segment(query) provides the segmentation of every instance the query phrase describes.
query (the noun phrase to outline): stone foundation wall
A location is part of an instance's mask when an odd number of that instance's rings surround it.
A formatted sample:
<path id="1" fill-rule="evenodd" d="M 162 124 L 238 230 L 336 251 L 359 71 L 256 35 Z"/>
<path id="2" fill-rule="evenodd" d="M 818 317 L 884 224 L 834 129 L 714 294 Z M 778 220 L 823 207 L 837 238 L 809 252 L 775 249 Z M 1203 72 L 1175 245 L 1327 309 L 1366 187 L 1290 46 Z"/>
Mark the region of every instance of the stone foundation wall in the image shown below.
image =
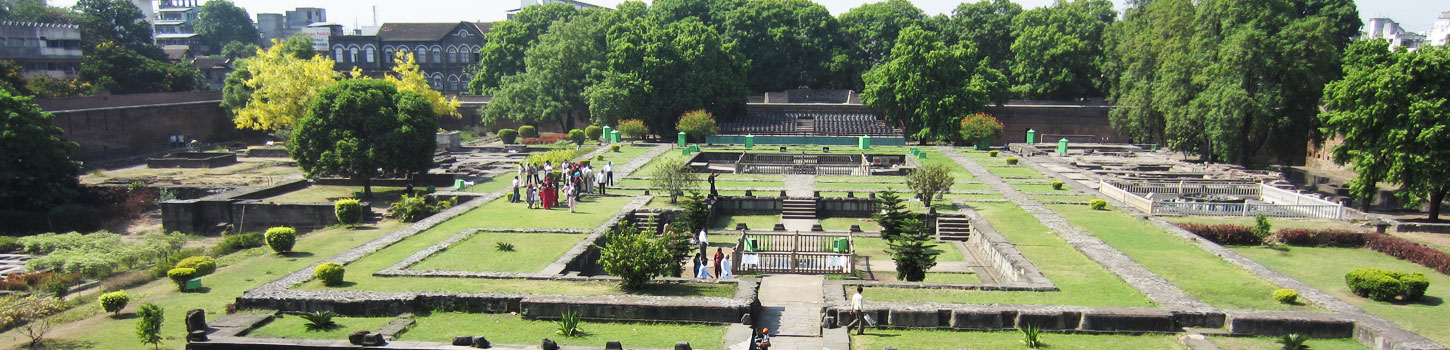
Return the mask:
<path id="1" fill-rule="evenodd" d="M 1051 286 L 1056 289 L 1055 284 L 1045 277 L 1036 266 L 1016 249 L 1016 245 L 999 234 L 990 223 L 979 215 L 973 210 L 965 209 L 966 216 L 971 223 L 971 233 L 964 245 L 969 249 L 984 263 L 1000 282 L 1010 285 L 1017 284 L 1031 286 Z"/>
<path id="2" fill-rule="evenodd" d="M 770 195 L 778 193 L 761 193 L 756 193 L 757 197 L 729 196 L 722 196 L 717 202 L 715 206 L 720 213 L 728 215 L 770 215 L 779 214 L 782 209 L 782 197 L 768 197 L 759 195 Z"/>
<path id="3" fill-rule="evenodd" d="M 877 212 L 877 206 L 875 200 L 868 198 L 854 198 L 830 197 L 830 198 L 817 198 L 817 210 L 819 216 L 828 217 L 844 217 L 859 218 L 870 217 L 873 213 Z"/>
<path id="4" fill-rule="evenodd" d="M 149 158 L 146 162 L 148 168 L 218 168 L 223 167 L 237 163 L 236 153 L 213 153 L 191 152 L 182 152 L 180 153 L 173 153 L 163 157 Z"/>

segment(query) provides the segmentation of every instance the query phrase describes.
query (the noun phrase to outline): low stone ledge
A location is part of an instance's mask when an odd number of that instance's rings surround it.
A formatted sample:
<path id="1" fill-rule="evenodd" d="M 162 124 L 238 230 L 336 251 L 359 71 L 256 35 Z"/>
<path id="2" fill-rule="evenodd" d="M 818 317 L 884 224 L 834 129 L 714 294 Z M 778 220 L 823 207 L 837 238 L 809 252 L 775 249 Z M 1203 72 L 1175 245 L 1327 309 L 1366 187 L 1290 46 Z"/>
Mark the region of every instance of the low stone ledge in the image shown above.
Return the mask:
<path id="1" fill-rule="evenodd" d="M 1176 325 L 1181 328 L 1191 327 L 1200 328 L 1223 328 L 1227 319 L 1223 312 L 1215 311 L 1172 310 L 1169 311 L 1173 314 Z"/>
<path id="2" fill-rule="evenodd" d="M 1234 334 L 1270 336 L 1278 336 L 1293 333 L 1303 334 L 1317 338 L 1342 338 L 1353 337 L 1355 333 L 1355 325 L 1353 321 L 1341 318 L 1331 314 L 1300 312 L 1240 311 L 1232 311 L 1227 314 L 1229 331 Z"/>
<path id="3" fill-rule="evenodd" d="M 1020 327 L 1031 325 L 1038 327 L 1043 330 L 1072 330 L 1078 328 L 1082 317 L 1081 312 L 1071 311 L 1046 311 L 1031 310 L 1018 313 L 1016 323 Z"/>
<path id="4" fill-rule="evenodd" d="M 1014 310 L 955 310 L 952 314 L 952 321 L 951 328 L 961 330 L 998 330 L 1014 328 L 1018 312 Z"/>
<path id="5" fill-rule="evenodd" d="M 886 324 L 892 327 L 907 328 L 934 328 L 949 327 L 951 319 L 951 311 L 931 308 L 911 308 L 909 309 L 890 309 L 887 313 Z"/>
<path id="6" fill-rule="evenodd" d="M 1132 308 L 1134 309 L 1099 309 L 1088 312 L 1082 313 L 1079 328 L 1084 331 L 1116 333 L 1129 332 L 1172 332 L 1178 329 L 1174 316 L 1171 312 L 1155 309 Z"/>
<path id="7" fill-rule="evenodd" d="M 738 322 L 749 310 L 751 304 L 723 298 L 695 298 L 695 300 L 681 300 L 677 298 L 661 297 L 611 296 L 569 297 L 532 297 L 524 299 L 521 304 L 526 319 L 559 319 L 562 314 L 569 311 L 578 312 L 582 318 L 592 320 L 627 321 L 653 321 L 666 320 L 674 322 L 725 324 Z"/>

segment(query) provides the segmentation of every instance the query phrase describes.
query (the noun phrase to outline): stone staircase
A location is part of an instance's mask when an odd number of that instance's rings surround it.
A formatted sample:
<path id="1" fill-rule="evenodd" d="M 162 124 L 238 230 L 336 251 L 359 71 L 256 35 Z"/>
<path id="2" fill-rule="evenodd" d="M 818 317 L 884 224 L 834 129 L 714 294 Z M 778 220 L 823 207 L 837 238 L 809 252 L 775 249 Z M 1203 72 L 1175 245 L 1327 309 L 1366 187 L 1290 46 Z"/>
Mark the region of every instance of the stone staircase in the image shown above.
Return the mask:
<path id="1" fill-rule="evenodd" d="M 939 215 L 936 220 L 936 241 L 964 241 L 968 240 L 970 233 L 970 222 L 966 217 L 958 215 Z"/>
<path id="2" fill-rule="evenodd" d="M 814 124 L 814 120 L 812 119 L 801 118 L 796 120 L 795 132 L 802 133 L 812 133 L 815 131 Z"/>
<path id="3" fill-rule="evenodd" d="M 782 219 L 800 219 L 813 220 L 817 219 L 816 212 L 816 201 L 813 199 L 798 199 L 792 198 L 790 199 L 784 199 L 782 205 Z"/>
<path id="4" fill-rule="evenodd" d="M 660 214 L 656 212 L 639 211 L 634 213 L 632 222 L 641 232 L 652 233 L 657 233 L 662 225 Z"/>

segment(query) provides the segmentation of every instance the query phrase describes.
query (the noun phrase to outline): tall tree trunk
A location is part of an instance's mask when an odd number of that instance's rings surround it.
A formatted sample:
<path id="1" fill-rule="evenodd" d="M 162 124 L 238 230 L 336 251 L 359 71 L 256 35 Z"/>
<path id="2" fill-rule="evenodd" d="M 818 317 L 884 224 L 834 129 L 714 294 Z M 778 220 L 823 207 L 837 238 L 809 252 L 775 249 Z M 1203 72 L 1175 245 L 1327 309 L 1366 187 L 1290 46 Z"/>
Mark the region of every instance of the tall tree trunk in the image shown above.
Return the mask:
<path id="1" fill-rule="evenodd" d="M 373 194 L 371 190 L 370 177 L 365 177 L 361 180 L 363 181 L 364 194 L 364 198 L 371 199 L 373 198 Z"/>
<path id="2" fill-rule="evenodd" d="M 1432 190 L 1429 197 L 1430 203 L 1428 214 L 1428 219 L 1431 221 L 1439 221 L 1439 212 L 1442 206 L 1442 202 L 1444 199 L 1447 192 L 1450 192 L 1450 185 L 1443 185 L 1436 190 Z"/>

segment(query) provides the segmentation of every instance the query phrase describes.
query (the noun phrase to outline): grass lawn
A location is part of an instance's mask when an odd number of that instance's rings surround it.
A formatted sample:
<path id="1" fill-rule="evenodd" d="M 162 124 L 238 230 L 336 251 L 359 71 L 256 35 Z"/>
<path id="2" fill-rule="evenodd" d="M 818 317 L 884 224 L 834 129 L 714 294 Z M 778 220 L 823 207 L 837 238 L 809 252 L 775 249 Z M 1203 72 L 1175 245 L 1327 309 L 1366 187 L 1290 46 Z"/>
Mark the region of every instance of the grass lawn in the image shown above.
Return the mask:
<path id="1" fill-rule="evenodd" d="M 1272 299 L 1272 294 L 1278 287 L 1253 275 L 1247 271 L 1197 247 L 1192 243 L 1157 228 L 1146 221 L 1129 216 L 1119 211 L 1099 211 L 1077 205 L 1049 205 L 1052 209 L 1074 224 L 1085 229 L 1095 236 L 1147 267 L 1150 271 L 1176 285 L 1188 294 L 1216 307 L 1226 309 L 1285 310 L 1308 311 L 1319 310 L 1315 306 L 1282 304 Z"/>
<path id="2" fill-rule="evenodd" d="M 1208 338 L 1223 350 L 1248 350 L 1277 349 L 1283 346 L 1276 342 L 1277 338 L 1265 337 L 1232 337 L 1214 336 Z M 1337 339 L 1311 339 L 1304 344 L 1315 350 L 1359 350 L 1368 348 L 1351 338 L 1339 338 Z"/>
<path id="3" fill-rule="evenodd" d="M 1068 194 L 1072 192 L 1063 191 L 1063 194 L 1048 194 L 1034 193 L 1030 194 L 1032 198 L 1039 200 L 1045 200 L 1068 201 L 1086 203 L 1091 200 L 1096 198 L 1098 198 L 1090 195 L 1074 194 Z"/>
<path id="4" fill-rule="evenodd" d="M 1450 297 L 1450 277 L 1414 263 L 1401 260 L 1368 249 L 1346 248 L 1292 247 L 1287 253 L 1261 247 L 1233 247 L 1232 249 L 1270 267 L 1391 321 L 1409 330 L 1442 344 L 1450 344 L 1450 317 L 1450 306 L 1443 302 Z M 1422 300 L 1417 303 L 1401 304 L 1378 302 L 1356 296 L 1349 291 L 1344 281 L 1344 275 L 1355 268 L 1378 268 L 1406 272 L 1422 272 L 1430 281 L 1430 286 Z"/>
<path id="5" fill-rule="evenodd" d="M 980 284 L 981 282 L 977 275 L 970 273 L 941 273 L 927 272 L 923 282 L 934 283 L 949 283 L 972 284 Z M 875 281 L 898 281 L 895 271 L 874 271 Z M 860 272 L 864 274 L 864 271 Z"/>
<path id="6" fill-rule="evenodd" d="M 287 193 L 266 199 L 267 201 L 283 203 L 330 203 L 340 199 L 353 198 L 355 192 L 363 192 L 362 186 L 336 186 L 314 185 L 303 189 Z M 375 207 L 386 207 L 388 203 L 396 202 L 405 191 L 404 187 L 389 187 L 373 186 L 373 202 L 378 203 Z M 426 190 L 426 187 L 422 187 L 415 190 Z"/>
<path id="7" fill-rule="evenodd" d="M 889 247 L 885 239 L 870 237 L 855 237 L 854 241 L 857 255 L 868 256 L 877 261 L 886 260 L 891 260 L 891 255 L 885 252 Z M 959 250 L 945 243 L 935 243 L 936 247 L 932 249 L 940 253 L 937 257 L 937 262 L 960 261 L 966 261 L 964 257 Z"/>
<path id="8" fill-rule="evenodd" d="M 923 165 L 938 164 L 945 165 L 949 171 L 950 175 L 957 181 L 972 181 L 977 180 L 973 175 L 960 165 L 950 159 L 944 154 L 934 148 L 924 147 L 920 149 L 925 152 L 927 156 L 925 159 L 918 159 Z"/>
<path id="9" fill-rule="evenodd" d="M 961 199 L 965 201 L 997 200 L 1005 200 L 1004 196 L 998 193 L 992 193 L 990 194 L 948 194 L 944 197 L 949 201 L 953 199 Z"/>
<path id="10" fill-rule="evenodd" d="M 824 230 L 849 230 L 851 225 L 859 225 L 863 231 L 881 231 L 880 225 L 870 218 L 824 218 L 819 220 Z"/>
<path id="11" fill-rule="evenodd" d="M 582 234 L 512 233 L 479 232 L 456 243 L 444 250 L 412 266 L 413 269 L 428 270 L 461 271 L 532 272 L 540 271 L 552 263 L 587 236 Z M 495 249 L 498 242 L 507 242 L 515 245 L 515 251 L 506 252 Z"/>
<path id="12" fill-rule="evenodd" d="M 815 188 L 822 191 L 829 190 L 872 190 L 877 191 L 892 190 L 902 192 L 909 191 L 909 188 L 903 183 L 860 183 L 838 182 L 815 182 Z"/>
<path id="13" fill-rule="evenodd" d="M 1332 229 L 1339 229 L 1359 231 L 1373 230 L 1340 220 L 1295 218 L 1269 218 L 1274 229 L 1289 228 Z M 1194 216 L 1158 216 L 1164 220 L 1176 224 L 1183 223 L 1206 224 L 1227 224 L 1247 226 L 1252 226 L 1256 225 L 1254 217 L 1216 217 Z"/>
<path id="14" fill-rule="evenodd" d="M 865 181 L 884 183 L 899 183 L 904 185 L 906 180 L 904 176 L 873 176 L 869 177 L 851 176 L 821 175 L 815 176 L 816 182 L 842 182 Z"/>
<path id="15" fill-rule="evenodd" d="M 604 156 L 603 161 L 590 158 L 591 164 L 595 169 L 600 169 L 609 162 L 614 162 L 616 168 L 651 150 L 657 146 L 645 144 L 638 145 L 622 144 L 619 152 L 607 151 L 600 154 Z M 616 180 L 623 175 L 616 172 L 615 176 Z"/>
<path id="16" fill-rule="evenodd" d="M 489 193 L 509 187 L 512 183 L 512 180 L 519 175 L 515 172 L 506 172 L 497 174 L 492 177 L 479 180 L 476 181 L 474 186 L 464 188 L 463 191 L 467 192 L 484 193 Z M 520 194 L 523 195 L 524 189 L 520 188 Z"/>
<path id="17" fill-rule="evenodd" d="M 1025 177 L 1047 179 L 1047 177 L 1036 171 L 1024 165 L 1005 165 L 1001 166 L 986 166 L 986 169 L 990 172 L 1000 177 L 1013 177 L 1020 178 Z"/>
<path id="18" fill-rule="evenodd" d="M 734 297 L 736 285 L 699 283 L 681 284 L 674 283 L 664 284 L 654 284 L 641 291 L 628 293 L 618 288 L 618 282 L 599 281 L 583 282 L 544 280 L 419 277 L 377 277 L 348 274 L 343 287 L 327 287 L 315 280 L 302 284 L 297 288 L 307 290 L 340 289 L 385 292 L 427 291 L 432 292 L 482 292 L 563 295 L 623 295 L 682 296 Z"/>
<path id="19" fill-rule="evenodd" d="M 297 315 L 282 315 L 263 326 L 248 332 L 246 337 L 269 338 L 317 339 L 326 339 L 330 340 L 347 339 L 348 335 L 354 331 L 364 330 L 375 332 L 395 318 L 391 317 L 334 317 L 333 321 L 340 326 L 330 330 L 309 330 L 306 326 L 307 322 L 304 318 Z"/>
<path id="20" fill-rule="evenodd" d="M 1010 203 L 973 203 L 972 207 L 991 223 L 1004 237 L 1013 242 L 1022 254 L 1033 262 L 1062 291 L 1054 292 L 971 291 L 891 288 L 867 288 L 865 296 L 870 300 L 911 302 L 926 301 L 969 303 L 990 303 L 1101 306 L 1136 306 L 1147 307 L 1155 305 L 1142 294 L 1079 252 L 1025 211 Z"/>
<path id="21" fill-rule="evenodd" d="M 1062 190 L 1055 189 L 1049 184 L 1023 184 L 1013 183 L 1011 186 L 1021 191 L 1032 193 L 1060 193 L 1069 194 L 1075 192 L 1064 186 Z"/>
<path id="22" fill-rule="evenodd" d="M 154 303 L 166 310 L 162 331 L 166 338 L 160 347 L 170 349 L 182 349 L 186 343 L 179 330 L 185 330 L 184 317 L 187 310 L 200 308 L 208 311 L 208 319 L 224 313 L 225 305 L 235 302 L 235 298 L 247 290 L 403 227 L 395 221 L 386 221 L 378 225 L 354 229 L 334 228 L 310 232 L 300 236 L 292 254 L 276 255 L 267 247 L 254 248 L 225 256 L 219 259 L 220 268 L 213 274 L 203 278 L 204 292 L 180 293 L 171 281 L 164 278 L 125 290 L 133 298 L 122 314 L 130 318 L 113 319 L 103 313 L 95 303 L 95 296 L 77 298 L 83 303 L 54 317 L 57 321 L 70 323 L 56 326 L 47 338 L 58 340 L 58 345 L 76 348 L 139 348 L 135 335 L 136 324 L 135 311 L 143 303 Z M 24 337 L 13 330 L 0 335 L 0 348 L 10 348 L 18 346 Z"/>
<path id="23" fill-rule="evenodd" d="M 483 335 L 494 344 L 538 345 L 541 338 L 549 338 L 563 345 L 600 346 L 610 340 L 618 340 L 628 348 L 646 347 L 653 348 L 672 348 L 677 341 L 688 341 L 694 349 L 720 349 L 723 344 L 726 326 L 658 323 L 611 323 L 582 321 L 579 327 L 585 332 L 583 337 L 564 337 L 556 334 L 558 322 L 525 320 L 516 315 L 502 314 L 434 313 L 414 317 L 417 323 L 408 331 L 400 335 L 400 340 L 415 341 L 448 342 L 456 335 Z"/>
<path id="24" fill-rule="evenodd" d="M 724 230 L 731 231 L 735 230 L 737 223 L 746 223 L 749 228 L 753 230 L 771 230 L 775 224 L 780 222 L 780 217 L 777 215 L 724 215 L 716 217 L 711 226 L 711 230 Z"/>
<path id="25" fill-rule="evenodd" d="M 255 159 L 240 157 L 237 164 L 216 168 L 200 168 L 182 169 L 170 168 L 152 169 L 143 164 L 125 168 L 106 170 L 97 169 L 81 175 L 79 179 L 82 184 L 95 184 L 109 182 L 127 183 L 137 181 L 149 182 L 155 184 L 222 185 L 271 185 L 302 174 L 301 169 L 294 165 L 286 165 L 291 159 Z"/>
<path id="26" fill-rule="evenodd" d="M 1022 336 L 1019 332 L 980 332 L 921 330 L 894 330 L 868 329 L 865 335 L 852 335 L 851 348 L 860 350 L 879 349 L 890 346 L 906 349 L 1025 349 L 1021 342 Z M 1186 349 L 1173 335 L 1152 334 L 1139 336 L 1125 335 L 1101 335 L 1042 333 L 1039 338 L 1045 349 L 1133 349 L 1137 350 L 1160 349 Z"/>
<path id="27" fill-rule="evenodd" d="M 610 197 L 586 196 L 577 204 L 575 213 L 570 213 L 567 206 L 556 207 L 550 210 L 536 209 L 527 209 L 525 203 L 509 203 L 505 197 L 501 197 L 453 219 L 448 222 L 465 224 L 461 228 L 479 227 L 484 228 L 558 228 L 591 229 L 601 225 L 632 200 L 632 197 Z M 458 233 L 461 229 L 449 233 Z"/>
<path id="28" fill-rule="evenodd" d="M 674 149 L 665 152 L 644 165 L 638 168 L 632 174 L 621 174 L 616 171 L 616 184 L 619 184 L 620 177 L 629 176 L 646 177 L 650 177 L 656 166 L 665 162 L 677 160 L 685 158 L 678 149 Z M 669 147 L 667 146 L 658 146 L 661 147 Z"/>

